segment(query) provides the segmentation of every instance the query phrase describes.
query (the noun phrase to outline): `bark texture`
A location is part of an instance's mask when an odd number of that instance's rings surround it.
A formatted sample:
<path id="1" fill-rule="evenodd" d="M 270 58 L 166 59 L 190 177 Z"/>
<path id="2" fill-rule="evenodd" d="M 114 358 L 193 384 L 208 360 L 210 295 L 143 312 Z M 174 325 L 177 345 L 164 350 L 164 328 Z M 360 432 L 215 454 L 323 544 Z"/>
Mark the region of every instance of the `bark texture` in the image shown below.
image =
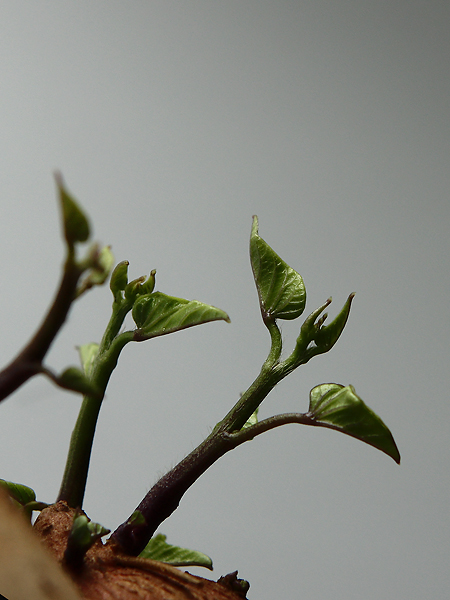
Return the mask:
<path id="1" fill-rule="evenodd" d="M 99 540 L 87 553 L 81 566 L 75 567 L 65 564 L 64 555 L 75 512 L 64 501 L 58 503 L 42 511 L 35 524 L 35 530 L 56 560 L 63 565 L 78 588 L 82 597 L 87 600 L 242 600 L 246 598 L 247 586 L 237 578 L 237 572 L 223 577 L 217 582 L 195 576 L 160 562 L 132 557 L 125 555 L 118 544 L 111 542 L 104 544 Z"/>

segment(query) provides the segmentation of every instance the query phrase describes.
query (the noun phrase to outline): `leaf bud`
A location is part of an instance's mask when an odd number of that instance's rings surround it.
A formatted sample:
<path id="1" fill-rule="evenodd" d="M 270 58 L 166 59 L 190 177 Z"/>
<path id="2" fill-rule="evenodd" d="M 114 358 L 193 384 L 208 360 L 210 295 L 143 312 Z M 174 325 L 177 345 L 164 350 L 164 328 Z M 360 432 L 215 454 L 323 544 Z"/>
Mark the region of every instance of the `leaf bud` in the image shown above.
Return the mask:
<path id="1" fill-rule="evenodd" d="M 62 210 L 64 233 L 65 238 L 69 247 L 72 248 L 76 242 L 86 242 L 90 235 L 90 228 L 88 219 L 78 204 L 65 188 L 61 174 L 57 173 L 55 177 L 59 193 L 59 197 Z"/>
<path id="2" fill-rule="evenodd" d="M 139 295 L 149 294 L 153 292 L 155 285 L 155 283 L 156 269 L 153 269 L 150 273 L 149 277 L 147 279 L 141 286 L 139 290 Z"/>
<path id="3" fill-rule="evenodd" d="M 325 316 L 321 318 L 317 324 L 317 329 L 314 337 L 314 341 L 319 349 L 323 352 L 326 352 L 332 348 L 339 338 L 347 322 L 351 306 L 351 304 L 355 294 L 353 293 L 349 295 L 349 296 L 343 308 L 333 321 L 326 326 L 323 326 Z"/>

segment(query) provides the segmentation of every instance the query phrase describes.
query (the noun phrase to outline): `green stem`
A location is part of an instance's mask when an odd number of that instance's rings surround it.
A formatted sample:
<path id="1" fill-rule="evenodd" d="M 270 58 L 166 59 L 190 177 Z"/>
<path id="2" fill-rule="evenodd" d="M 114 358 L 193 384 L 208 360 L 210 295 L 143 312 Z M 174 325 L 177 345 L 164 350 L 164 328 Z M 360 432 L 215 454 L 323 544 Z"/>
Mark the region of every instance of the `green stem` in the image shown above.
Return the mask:
<path id="1" fill-rule="evenodd" d="M 74 508 L 81 508 L 85 491 L 94 436 L 99 413 L 109 379 L 116 365 L 121 351 L 126 344 L 132 340 L 133 332 L 127 332 L 117 335 L 130 308 L 129 304 L 124 302 L 121 306 L 113 305 L 113 313 L 107 327 L 91 370 L 89 374 L 92 381 L 101 393 L 100 397 L 88 395 L 84 397 L 74 429 L 72 434 L 64 473 L 58 498 Z"/>
<path id="2" fill-rule="evenodd" d="M 253 439 L 257 436 L 270 430 L 284 425 L 293 423 L 307 425 L 318 425 L 311 416 L 309 413 L 284 413 L 262 420 L 255 424 L 230 434 L 230 438 L 234 442 L 235 447 Z"/>
<path id="3" fill-rule="evenodd" d="M 135 525 L 132 517 L 116 529 L 111 538 L 121 546 L 125 552 L 131 555 L 138 555 L 144 548 L 161 523 L 175 511 L 182 497 L 194 482 L 218 459 L 241 443 L 233 437 L 233 432 L 241 428 L 268 394 L 283 376 L 279 368 L 279 358 L 281 354 L 281 334 L 274 320 L 267 324 L 271 337 L 271 349 L 258 377 L 226 416 L 214 429 L 210 436 L 155 484 L 136 509 L 144 516 L 145 524 Z"/>
<path id="4" fill-rule="evenodd" d="M 268 356 L 262 367 L 259 375 L 240 399 L 220 423 L 215 427 L 221 431 L 229 433 L 240 430 L 270 392 L 281 379 L 283 377 L 279 369 L 279 360 L 282 350 L 282 342 L 281 333 L 274 319 L 268 319 L 264 321 L 271 336 L 271 348 Z"/>

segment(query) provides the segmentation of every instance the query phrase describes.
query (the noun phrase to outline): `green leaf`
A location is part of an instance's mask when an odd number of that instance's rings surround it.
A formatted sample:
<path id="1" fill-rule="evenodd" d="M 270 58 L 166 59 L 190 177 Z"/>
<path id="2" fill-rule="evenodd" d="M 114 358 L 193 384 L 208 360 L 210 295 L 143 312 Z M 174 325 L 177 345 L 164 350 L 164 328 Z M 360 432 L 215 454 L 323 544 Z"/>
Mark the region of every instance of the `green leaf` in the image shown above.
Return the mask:
<path id="1" fill-rule="evenodd" d="M 143 282 L 139 290 L 139 294 L 145 295 L 149 294 L 153 292 L 155 285 L 155 281 L 156 271 L 154 268 L 150 273 L 150 274 L 146 281 Z"/>
<path id="2" fill-rule="evenodd" d="M 80 356 L 81 363 L 85 374 L 88 375 L 90 374 L 94 361 L 97 356 L 99 349 L 99 344 L 92 342 L 78 347 L 78 351 Z"/>
<path id="3" fill-rule="evenodd" d="M 351 385 L 345 387 L 341 385 L 332 383 L 318 385 L 310 391 L 310 402 L 308 415 L 315 425 L 331 428 L 356 438 L 382 451 L 392 458 L 399 464 L 400 456 L 397 446 L 390 431 L 380 418 L 359 398 Z"/>
<path id="4" fill-rule="evenodd" d="M 306 302 L 306 292 L 302 277 L 294 270 L 286 264 L 258 234 L 258 219 L 254 215 L 250 243 L 250 252 L 251 264 L 259 297 L 263 318 L 277 318 L 289 320 L 295 319 L 303 313 Z"/>
<path id="5" fill-rule="evenodd" d="M 249 418 L 243 426 L 242 425 L 242 430 L 244 430 L 258 423 L 258 416 L 259 406 L 255 411 Z"/>
<path id="6" fill-rule="evenodd" d="M 100 392 L 93 382 L 79 369 L 75 367 L 67 367 L 57 379 L 58 385 L 68 390 L 78 392 L 84 395 L 92 395 L 97 396 Z"/>
<path id="7" fill-rule="evenodd" d="M 126 523 L 135 526 L 144 525 L 146 524 L 146 520 L 144 516 L 141 511 L 137 510 L 136 509 Z"/>
<path id="8" fill-rule="evenodd" d="M 224 320 L 229 323 L 229 317 L 225 312 L 217 308 L 193 300 L 191 301 L 169 296 L 159 292 L 141 296 L 135 301 L 132 312 L 133 318 L 138 328 L 134 336 L 134 341 L 140 341 L 181 330 L 193 326 L 217 320 Z"/>
<path id="9" fill-rule="evenodd" d="M 111 532 L 98 523 L 91 522 L 85 514 L 79 514 L 74 517 L 74 519 L 68 541 L 68 546 L 72 552 L 76 549 L 86 552 L 96 541 Z"/>
<path id="10" fill-rule="evenodd" d="M 60 203 L 61 203 L 65 238 L 70 248 L 77 242 L 86 242 L 90 235 L 90 228 L 88 219 L 78 204 L 65 188 L 61 174 L 56 174 L 55 177 L 59 193 Z"/>
<path id="11" fill-rule="evenodd" d="M 142 285 L 146 280 L 145 276 L 142 276 L 134 280 L 133 280 L 127 284 L 124 291 L 125 297 L 128 300 L 134 302 L 137 296 L 141 294 L 141 289 Z"/>
<path id="12" fill-rule="evenodd" d="M 166 536 L 162 534 L 158 534 L 151 539 L 145 548 L 138 557 L 151 559 L 175 566 L 200 566 L 213 570 L 212 561 L 207 555 L 200 552 L 174 546 L 166 543 Z"/>
<path id="13" fill-rule="evenodd" d="M 0 486 L 6 489 L 6 490 L 13 500 L 14 500 L 22 506 L 24 506 L 30 502 L 36 501 L 36 495 L 34 490 L 24 485 L 11 482 L 0 479 Z"/>

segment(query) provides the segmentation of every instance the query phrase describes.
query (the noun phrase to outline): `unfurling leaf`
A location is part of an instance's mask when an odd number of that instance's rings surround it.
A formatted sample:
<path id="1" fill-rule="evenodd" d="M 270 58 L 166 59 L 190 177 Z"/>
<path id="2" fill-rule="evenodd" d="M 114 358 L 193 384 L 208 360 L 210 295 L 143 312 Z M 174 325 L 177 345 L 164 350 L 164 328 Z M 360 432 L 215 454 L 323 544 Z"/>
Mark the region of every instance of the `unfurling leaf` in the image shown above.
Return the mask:
<path id="1" fill-rule="evenodd" d="M 250 252 L 251 264 L 258 293 L 263 318 L 267 318 L 291 320 L 300 316 L 304 311 L 306 300 L 306 292 L 302 277 L 293 269 L 286 264 L 258 234 L 258 219 L 254 215 L 250 243 Z"/>
<path id="2" fill-rule="evenodd" d="M 55 177 L 59 193 L 60 203 L 61 203 L 65 238 L 70 248 L 77 242 L 83 242 L 87 241 L 90 235 L 90 228 L 88 219 L 78 204 L 65 188 L 61 174 L 56 174 Z"/>
<path id="3" fill-rule="evenodd" d="M 314 340 L 318 348 L 325 352 L 326 352 L 332 348 L 339 338 L 347 322 L 350 310 L 351 304 L 355 294 L 351 293 L 348 298 L 342 309 L 332 322 L 325 326 L 324 323 L 326 316 L 322 317 L 322 320 L 319 324 Z"/>
<path id="4" fill-rule="evenodd" d="M 209 305 L 204 304 L 194 300 L 191 301 L 174 297 L 168 296 L 160 292 L 156 292 L 139 297 L 135 302 L 131 313 L 138 328 L 134 336 L 134 341 L 141 341 L 187 328 L 193 326 L 217 320 L 224 320 L 229 323 L 229 317 L 224 311 Z"/>
<path id="5" fill-rule="evenodd" d="M 148 278 L 142 284 L 140 288 L 140 294 L 145 295 L 152 293 L 154 289 L 155 285 L 155 283 L 156 269 L 153 269 L 150 273 Z"/>
<path id="6" fill-rule="evenodd" d="M 331 428 L 356 438 L 380 450 L 393 458 L 395 462 L 400 463 L 400 454 L 390 431 L 380 418 L 359 398 L 351 385 L 345 387 L 338 384 L 330 383 L 317 386 L 311 390 L 309 410 L 307 414 L 315 425 Z"/>
<path id="7" fill-rule="evenodd" d="M 186 549 L 171 545 L 166 542 L 166 536 L 162 534 L 158 534 L 151 539 L 138 557 L 151 559 L 175 566 L 200 566 L 212 570 L 212 560 L 206 555 L 200 552 Z"/>

